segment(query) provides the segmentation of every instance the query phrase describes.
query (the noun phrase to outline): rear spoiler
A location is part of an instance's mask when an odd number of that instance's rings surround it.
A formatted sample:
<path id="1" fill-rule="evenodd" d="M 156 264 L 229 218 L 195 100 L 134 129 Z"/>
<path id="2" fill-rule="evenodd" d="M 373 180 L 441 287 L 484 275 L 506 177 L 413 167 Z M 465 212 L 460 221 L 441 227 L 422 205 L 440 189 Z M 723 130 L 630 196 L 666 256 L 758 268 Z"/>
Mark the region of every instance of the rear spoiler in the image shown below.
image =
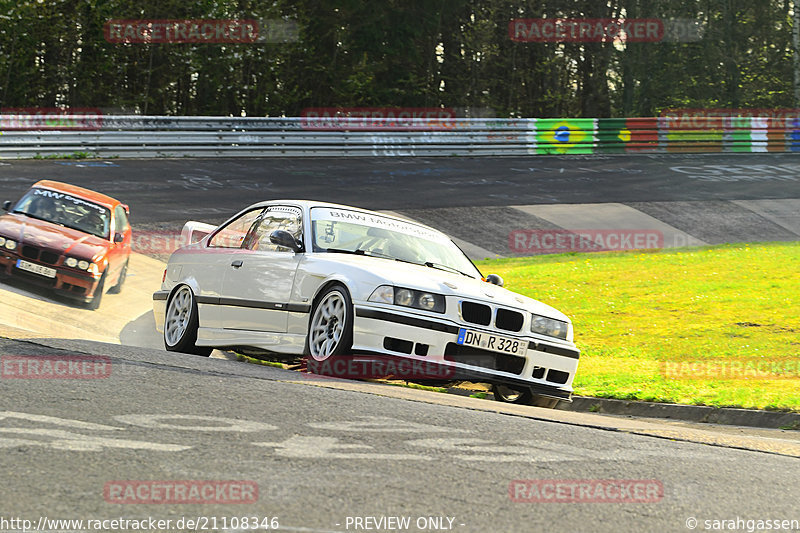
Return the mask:
<path id="1" fill-rule="evenodd" d="M 184 246 L 198 242 L 211 233 L 217 226 L 195 221 L 187 221 L 184 225 L 181 231 L 181 237 L 180 241 Z"/>

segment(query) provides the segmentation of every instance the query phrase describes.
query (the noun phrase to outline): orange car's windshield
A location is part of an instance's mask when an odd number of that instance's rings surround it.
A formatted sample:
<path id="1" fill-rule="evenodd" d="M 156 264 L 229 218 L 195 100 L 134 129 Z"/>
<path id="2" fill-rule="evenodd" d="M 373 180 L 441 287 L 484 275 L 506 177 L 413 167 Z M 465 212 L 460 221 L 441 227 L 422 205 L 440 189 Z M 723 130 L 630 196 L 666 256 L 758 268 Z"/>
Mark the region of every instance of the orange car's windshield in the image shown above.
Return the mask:
<path id="1" fill-rule="evenodd" d="M 34 188 L 25 195 L 17 204 L 13 210 L 14 213 L 18 213 L 80 231 L 106 239 L 109 235 L 110 221 L 110 212 L 107 208 L 93 202 L 65 193 L 42 188 Z"/>

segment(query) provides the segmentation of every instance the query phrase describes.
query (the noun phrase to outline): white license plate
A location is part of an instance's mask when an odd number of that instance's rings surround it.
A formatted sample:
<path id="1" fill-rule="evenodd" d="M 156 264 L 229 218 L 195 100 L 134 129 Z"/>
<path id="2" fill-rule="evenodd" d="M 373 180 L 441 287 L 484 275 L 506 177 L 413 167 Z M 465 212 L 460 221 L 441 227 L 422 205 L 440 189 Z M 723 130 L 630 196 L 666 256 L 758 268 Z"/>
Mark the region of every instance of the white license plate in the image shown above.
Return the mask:
<path id="1" fill-rule="evenodd" d="M 474 347 L 496 352 L 512 354 L 520 356 L 524 356 L 527 350 L 528 341 L 491 334 L 490 333 L 460 328 L 458 337 L 457 344 L 461 345 Z"/>
<path id="2" fill-rule="evenodd" d="M 55 278 L 57 272 L 55 269 L 32 263 L 19 259 L 17 262 L 16 267 L 26 271 L 31 272 L 50 278 Z"/>

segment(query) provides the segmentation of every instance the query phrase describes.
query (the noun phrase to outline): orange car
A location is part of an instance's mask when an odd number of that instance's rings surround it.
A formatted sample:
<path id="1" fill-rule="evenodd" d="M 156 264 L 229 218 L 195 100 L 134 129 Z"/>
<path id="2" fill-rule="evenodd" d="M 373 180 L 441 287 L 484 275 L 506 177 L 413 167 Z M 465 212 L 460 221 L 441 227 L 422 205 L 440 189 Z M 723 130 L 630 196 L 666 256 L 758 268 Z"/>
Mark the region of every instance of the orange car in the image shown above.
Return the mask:
<path id="1" fill-rule="evenodd" d="M 13 207 L 9 200 L 2 207 L 7 213 L 0 215 L 0 273 L 52 288 L 61 295 L 87 303 L 89 308 L 96 309 L 104 292 L 118 293 L 126 278 L 132 240 L 128 206 L 111 197 L 83 188 L 54 181 L 43 180 L 35 183 Z"/>

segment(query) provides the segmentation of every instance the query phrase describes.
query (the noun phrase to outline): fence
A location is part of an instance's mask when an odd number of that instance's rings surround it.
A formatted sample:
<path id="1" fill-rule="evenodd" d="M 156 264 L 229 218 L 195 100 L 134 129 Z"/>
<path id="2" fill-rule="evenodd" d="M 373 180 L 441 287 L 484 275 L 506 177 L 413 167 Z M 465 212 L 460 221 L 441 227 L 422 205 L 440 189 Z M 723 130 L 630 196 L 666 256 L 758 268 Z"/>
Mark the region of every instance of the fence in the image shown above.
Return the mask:
<path id="1" fill-rule="evenodd" d="M 702 152 L 800 152 L 800 119 L 793 117 L 781 119 L 753 117 L 721 118 L 702 127 L 681 125 L 669 117 L 606 119 L 493 119 L 279 118 L 124 116 L 54 115 L 52 119 L 40 117 L 34 122 L 9 114 L 0 114 L 0 158 L 63 157 L 78 155 L 89 157 L 192 157 L 397 156 L 498 156 L 509 155 Z"/>

